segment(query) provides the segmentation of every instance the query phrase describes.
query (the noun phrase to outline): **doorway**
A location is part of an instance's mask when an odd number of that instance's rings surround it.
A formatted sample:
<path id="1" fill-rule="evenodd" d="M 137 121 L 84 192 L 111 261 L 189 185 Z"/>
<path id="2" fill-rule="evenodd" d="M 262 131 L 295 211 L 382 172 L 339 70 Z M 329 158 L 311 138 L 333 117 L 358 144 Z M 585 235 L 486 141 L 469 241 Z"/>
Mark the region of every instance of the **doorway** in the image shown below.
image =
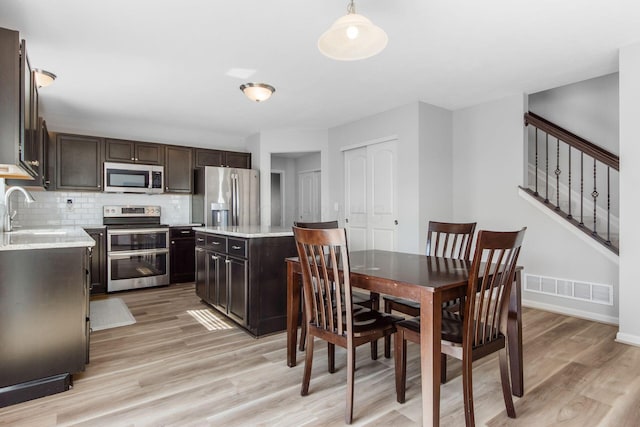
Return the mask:
<path id="1" fill-rule="evenodd" d="M 317 222 L 321 221 L 321 173 L 318 169 L 314 171 L 306 171 L 298 173 L 298 221 L 305 222 Z"/>
<path id="2" fill-rule="evenodd" d="M 284 176 L 285 172 L 281 170 L 272 170 L 271 175 L 271 225 L 281 227 L 284 225 L 284 196 L 285 192 L 284 189 L 285 183 Z"/>

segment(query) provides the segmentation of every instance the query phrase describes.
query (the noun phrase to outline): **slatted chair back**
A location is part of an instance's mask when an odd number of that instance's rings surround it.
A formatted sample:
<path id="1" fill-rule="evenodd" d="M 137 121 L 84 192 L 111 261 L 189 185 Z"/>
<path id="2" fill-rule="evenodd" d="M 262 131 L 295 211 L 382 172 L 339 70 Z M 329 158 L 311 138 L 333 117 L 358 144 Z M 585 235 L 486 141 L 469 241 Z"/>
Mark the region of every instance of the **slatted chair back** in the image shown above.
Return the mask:
<path id="1" fill-rule="evenodd" d="M 352 331 L 352 297 L 349 276 L 349 264 L 345 230 L 340 228 L 328 229 L 306 229 L 294 226 L 293 229 L 302 270 L 306 319 L 317 328 L 321 329 L 330 334 L 345 335 L 347 331 Z M 341 267 L 342 273 L 337 267 Z"/>
<path id="2" fill-rule="evenodd" d="M 442 257 L 469 260 L 476 223 L 447 223 L 430 221 L 428 226 L 426 250 L 426 254 L 430 256 L 437 256 Z"/>
<path id="3" fill-rule="evenodd" d="M 489 344 L 497 340 L 503 340 L 507 333 L 507 321 L 509 301 L 517 262 L 526 228 L 515 232 L 501 232 L 483 231 L 479 232 L 468 285 L 463 324 L 463 347 L 470 357 L 472 349 Z"/>

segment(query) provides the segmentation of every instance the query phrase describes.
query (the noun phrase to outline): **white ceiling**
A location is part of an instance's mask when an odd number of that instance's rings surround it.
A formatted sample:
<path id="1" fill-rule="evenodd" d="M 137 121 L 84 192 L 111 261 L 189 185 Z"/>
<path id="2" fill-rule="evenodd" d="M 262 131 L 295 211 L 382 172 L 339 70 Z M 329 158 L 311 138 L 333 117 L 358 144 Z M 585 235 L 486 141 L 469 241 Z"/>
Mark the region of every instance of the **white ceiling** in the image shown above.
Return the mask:
<path id="1" fill-rule="evenodd" d="M 51 130 L 64 131 L 200 146 L 241 147 L 247 135 L 270 129 L 326 129 L 413 102 L 422 101 L 449 109 L 458 109 L 516 93 L 530 93 L 618 71 L 618 48 L 640 41 L 640 2 L 633 0 L 356 0 L 357 10 L 388 32 L 389 44 L 379 56 L 356 62 L 337 62 L 321 55 L 316 46 L 318 36 L 346 11 L 348 0 L 101 0 L 1 0 L 0 5 L 0 26 L 18 30 L 26 41 L 32 66 L 46 69 L 59 75 L 54 85 L 40 90 L 42 110 Z M 247 81 L 267 82 L 277 88 L 271 100 L 256 105 L 245 98 L 237 87 Z M 243 80 L 225 74 L 233 68 L 257 70 L 253 76 Z"/>

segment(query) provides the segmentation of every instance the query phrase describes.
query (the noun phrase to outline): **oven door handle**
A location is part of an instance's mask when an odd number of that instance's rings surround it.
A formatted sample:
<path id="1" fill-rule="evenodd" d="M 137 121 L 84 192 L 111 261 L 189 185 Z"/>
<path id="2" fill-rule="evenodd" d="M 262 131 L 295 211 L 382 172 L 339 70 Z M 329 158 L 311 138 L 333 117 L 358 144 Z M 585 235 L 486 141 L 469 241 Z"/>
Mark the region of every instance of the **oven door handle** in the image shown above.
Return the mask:
<path id="1" fill-rule="evenodd" d="M 128 251 L 124 251 L 108 252 L 108 258 L 113 259 L 122 259 L 127 258 L 132 256 L 149 255 L 168 254 L 170 249 L 150 249 L 146 250 Z"/>
<path id="2" fill-rule="evenodd" d="M 128 229 L 115 229 L 107 230 L 107 234 L 110 235 L 136 234 L 143 234 L 153 232 L 164 232 L 168 233 L 170 229 L 166 228 L 142 228 L 138 229 L 134 228 L 130 228 Z"/>

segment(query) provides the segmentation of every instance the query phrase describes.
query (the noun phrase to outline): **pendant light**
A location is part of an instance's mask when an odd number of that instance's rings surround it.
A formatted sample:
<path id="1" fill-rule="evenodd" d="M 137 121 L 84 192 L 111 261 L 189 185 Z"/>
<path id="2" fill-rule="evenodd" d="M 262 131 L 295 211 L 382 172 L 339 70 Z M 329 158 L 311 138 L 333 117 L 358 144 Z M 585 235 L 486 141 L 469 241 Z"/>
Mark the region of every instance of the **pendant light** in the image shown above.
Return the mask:
<path id="1" fill-rule="evenodd" d="M 318 41 L 318 47 L 321 53 L 332 59 L 345 61 L 365 59 L 380 53 L 386 46 L 388 42 L 388 36 L 381 28 L 373 24 L 370 20 L 363 16 L 356 13 L 354 0 L 350 0 L 347 10 L 348 14 L 335 21 L 331 27 L 321 35 Z"/>
<path id="2" fill-rule="evenodd" d="M 245 83 L 240 86 L 240 90 L 251 100 L 257 102 L 267 101 L 275 91 L 275 89 L 273 86 L 263 83 Z"/>
<path id="3" fill-rule="evenodd" d="M 48 71 L 41 69 L 35 69 L 33 70 L 35 74 L 35 78 L 36 84 L 39 88 L 49 86 L 57 77 L 56 75 Z"/>

